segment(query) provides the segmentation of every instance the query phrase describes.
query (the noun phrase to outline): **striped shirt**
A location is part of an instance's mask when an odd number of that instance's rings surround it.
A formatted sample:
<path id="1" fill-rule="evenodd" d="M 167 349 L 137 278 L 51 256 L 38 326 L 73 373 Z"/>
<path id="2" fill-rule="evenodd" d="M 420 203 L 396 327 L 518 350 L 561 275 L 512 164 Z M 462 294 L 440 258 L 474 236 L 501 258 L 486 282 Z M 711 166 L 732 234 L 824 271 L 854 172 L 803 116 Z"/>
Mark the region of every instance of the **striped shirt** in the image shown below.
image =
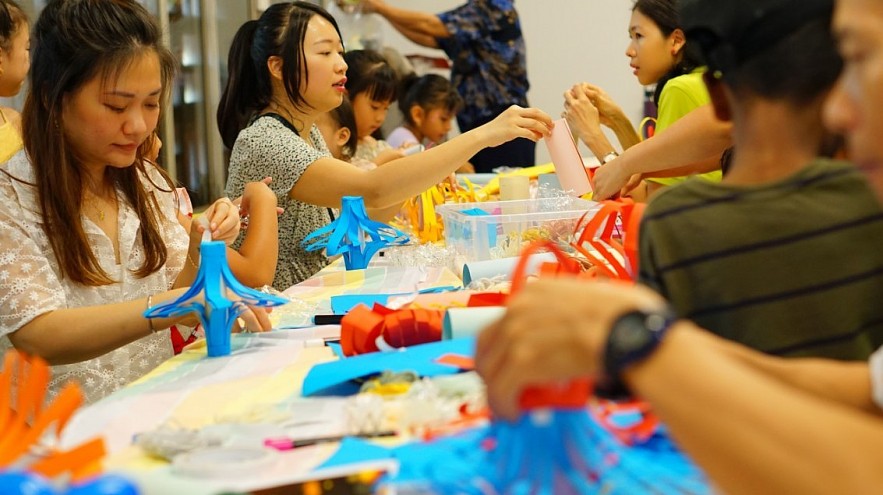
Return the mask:
<path id="1" fill-rule="evenodd" d="M 866 359 L 883 341 L 883 210 L 859 172 L 850 164 L 818 159 L 787 180 L 758 186 L 739 186 L 696 180 L 660 192 L 648 207 L 640 228 L 640 281 L 657 290 L 670 301 L 679 315 L 721 336 L 771 354 L 786 356 L 815 356 L 842 359 Z"/>

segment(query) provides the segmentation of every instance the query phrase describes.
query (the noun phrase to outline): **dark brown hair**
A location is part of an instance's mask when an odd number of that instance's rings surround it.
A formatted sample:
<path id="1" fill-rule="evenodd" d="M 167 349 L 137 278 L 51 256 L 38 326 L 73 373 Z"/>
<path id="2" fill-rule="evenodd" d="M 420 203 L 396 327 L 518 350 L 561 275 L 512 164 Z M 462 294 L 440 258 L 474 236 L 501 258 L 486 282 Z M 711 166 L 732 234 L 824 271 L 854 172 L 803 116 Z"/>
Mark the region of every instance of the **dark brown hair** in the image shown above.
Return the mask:
<path id="1" fill-rule="evenodd" d="M 27 16 L 20 6 L 15 2 L 11 0 L 0 0 L 0 48 L 8 51 L 11 47 L 11 40 L 23 23 L 27 23 Z"/>
<path id="2" fill-rule="evenodd" d="M 342 148 L 342 152 L 349 160 L 354 156 L 358 145 L 358 139 L 356 121 L 352 105 L 347 97 L 344 97 L 341 104 L 337 107 L 328 112 L 329 117 L 338 125 L 338 128 L 347 128 L 350 132 L 349 138 Z"/>
<path id="3" fill-rule="evenodd" d="M 30 88 L 22 113 L 24 145 L 34 169 L 36 189 L 45 232 L 63 275 L 78 283 L 91 286 L 107 285 L 115 282 L 101 268 L 90 247 L 81 222 L 81 213 L 84 173 L 77 151 L 63 131 L 63 102 L 96 76 L 111 82 L 141 55 L 155 53 L 160 63 L 163 89 L 162 104 L 166 103 L 175 68 L 174 56 L 161 44 L 161 32 L 154 18 L 136 0 L 51 0 L 41 14 L 34 27 Z M 126 202 L 134 209 L 141 223 L 140 234 L 145 261 L 135 272 L 136 277 L 144 277 L 159 270 L 167 260 L 167 249 L 160 232 L 159 223 L 162 214 L 157 201 L 151 192 L 145 190 L 141 180 L 150 178 L 144 158 L 151 144 L 149 140 L 138 147 L 133 165 L 125 168 L 108 167 L 105 173 L 116 189 L 122 191 Z M 165 173 L 157 168 L 170 192 L 174 185 Z"/>

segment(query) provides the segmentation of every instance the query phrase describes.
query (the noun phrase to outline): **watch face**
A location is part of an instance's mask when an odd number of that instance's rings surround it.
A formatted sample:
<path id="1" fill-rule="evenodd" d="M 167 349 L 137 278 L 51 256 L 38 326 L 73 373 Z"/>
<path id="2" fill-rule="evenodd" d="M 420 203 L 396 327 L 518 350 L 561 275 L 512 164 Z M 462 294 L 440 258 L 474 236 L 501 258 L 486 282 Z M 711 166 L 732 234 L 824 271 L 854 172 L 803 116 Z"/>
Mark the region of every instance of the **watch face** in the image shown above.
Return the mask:
<path id="1" fill-rule="evenodd" d="M 669 311 L 655 311 L 647 312 L 638 310 L 621 316 L 614 324 L 609 333 L 604 358 L 604 366 L 606 377 L 601 382 L 601 387 L 595 392 L 605 394 L 609 397 L 615 397 L 626 396 L 628 392 L 620 377 L 622 372 L 629 366 L 644 358 L 652 352 L 660 342 L 667 328 L 674 320 L 674 315 Z"/>
<path id="2" fill-rule="evenodd" d="M 614 335 L 618 349 L 627 352 L 637 349 L 640 349 L 653 340 L 652 335 L 645 326 L 645 318 L 639 314 L 632 314 L 624 318 L 620 323 L 621 327 L 618 332 L 614 332 Z"/>

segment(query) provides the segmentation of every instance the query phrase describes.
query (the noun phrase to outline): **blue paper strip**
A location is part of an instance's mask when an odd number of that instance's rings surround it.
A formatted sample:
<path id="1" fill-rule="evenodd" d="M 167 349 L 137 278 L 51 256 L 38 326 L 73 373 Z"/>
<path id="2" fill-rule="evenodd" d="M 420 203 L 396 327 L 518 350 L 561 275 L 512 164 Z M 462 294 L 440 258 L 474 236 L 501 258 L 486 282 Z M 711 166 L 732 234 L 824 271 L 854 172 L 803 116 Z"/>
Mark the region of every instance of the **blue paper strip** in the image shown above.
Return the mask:
<path id="1" fill-rule="evenodd" d="M 474 355 L 475 338 L 464 338 L 419 345 L 392 352 L 379 352 L 350 357 L 342 360 L 319 364 L 312 367 L 303 381 L 302 394 L 306 397 L 320 395 L 352 395 L 357 393 L 360 385 L 352 380 L 373 376 L 388 370 L 394 372 L 412 371 L 421 376 L 435 376 L 461 373 L 459 368 L 434 362 L 443 355 L 451 353 L 470 357 Z"/>

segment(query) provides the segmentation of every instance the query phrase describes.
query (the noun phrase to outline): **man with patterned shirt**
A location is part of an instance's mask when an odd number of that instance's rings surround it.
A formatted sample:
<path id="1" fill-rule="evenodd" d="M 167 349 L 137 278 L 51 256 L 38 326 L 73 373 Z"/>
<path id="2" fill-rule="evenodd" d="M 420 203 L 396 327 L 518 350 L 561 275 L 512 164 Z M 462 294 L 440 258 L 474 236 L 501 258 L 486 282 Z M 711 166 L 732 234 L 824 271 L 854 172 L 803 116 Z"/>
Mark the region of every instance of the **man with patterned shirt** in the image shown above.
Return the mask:
<path id="1" fill-rule="evenodd" d="M 519 19 L 513 0 L 472 0 L 452 10 L 436 15 L 392 7 L 383 0 L 363 0 L 362 5 L 368 11 L 376 12 L 388 20 L 393 27 L 410 40 L 420 45 L 444 50 L 453 63 L 451 73 L 452 82 L 466 103 L 456 118 L 462 133 L 490 121 L 511 105 L 527 106 L 527 93 L 529 86 L 526 70 L 526 52 Z M 517 139 L 498 147 L 485 149 L 474 156 L 471 161 L 477 172 L 486 173 L 499 166 L 522 167 L 535 165 L 535 143 L 526 139 Z"/>

